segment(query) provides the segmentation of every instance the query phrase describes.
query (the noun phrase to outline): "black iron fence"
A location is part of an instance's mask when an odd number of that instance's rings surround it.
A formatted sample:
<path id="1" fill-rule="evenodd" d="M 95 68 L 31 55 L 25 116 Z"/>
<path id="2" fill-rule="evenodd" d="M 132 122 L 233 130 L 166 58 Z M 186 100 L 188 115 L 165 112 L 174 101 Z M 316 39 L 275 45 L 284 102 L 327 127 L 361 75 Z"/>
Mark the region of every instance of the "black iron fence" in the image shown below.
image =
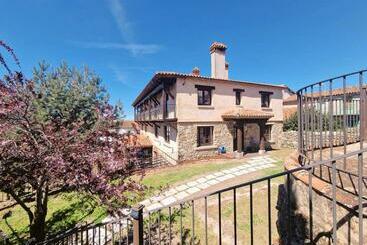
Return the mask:
<path id="1" fill-rule="evenodd" d="M 298 118 L 299 130 L 298 134 L 299 148 L 299 154 L 309 161 L 319 163 L 313 170 L 313 176 L 332 184 L 332 199 L 333 203 L 332 210 L 333 225 L 332 236 L 335 244 L 337 241 L 337 228 L 336 193 L 337 189 L 341 189 L 345 192 L 351 192 L 358 201 L 357 207 L 359 244 L 364 244 L 363 224 L 366 217 L 363 213 L 366 205 L 366 198 L 363 193 L 366 188 L 365 180 L 367 173 L 364 162 L 365 156 L 363 154 L 367 148 L 365 142 L 367 139 L 367 95 L 366 91 L 367 87 L 364 81 L 364 77 L 367 70 L 362 70 L 315 83 L 301 89 L 297 92 L 298 100 Z M 335 160 L 337 156 L 340 161 Z"/>
<path id="2" fill-rule="evenodd" d="M 170 206 L 149 211 L 144 218 L 146 224 L 144 240 L 147 244 L 277 244 L 292 244 L 300 242 L 296 244 L 316 244 L 320 234 L 314 234 L 313 223 L 313 210 L 319 203 L 313 203 L 313 170 L 321 165 L 331 165 L 334 170 L 336 163 L 354 156 L 361 160 L 367 149 L 362 149 L 322 161 L 313 161 L 293 169 L 226 188 L 182 202 Z M 294 212 L 295 198 L 292 189 L 294 174 L 305 174 L 310 182 L 306 206 L 308 206 L 308 218 L 305 222 L 304 235 L 300 237 L 298 224 L 299 220 Z M 331 226 L 333 230 L 330 236 L 330 240 L 337 244 L 337 232 L 339 220 L 336 214 L 336 189 L 341 187 L 332 179 L 332 186 L 333 218 Z M 359 235 L 359 244 L 363 244 L 363 225 L 360 225 Z M 362 209 L 357 211 L 353 210 L 353 215 L 363 218 Z M 337 172 L 333 171 L 334 178 Z M 363 198 L 364 203 L 367 198 Z"/>
<path id="3" fill-rule="evenodd" d="M 356 142 L 360 142 L 362 149 L 367 130 L 366 109 L 367 111 L 366 96 L 366 86 L 363 80 L 366 70 L 356 72 L 347 74 L 312 84 L 301 89 L 297 92 L 298 98 L 298 105 L 299 143 L 299 152 L 311 159 L 317 159 L 321 160 L 326 157 L 330 159 L 333 155 L 333 148 L 339 146 L 343 146 L 343 153 L 347 154 L 347 145 Z M 329 154 L 325 154 L 324 148 L 329 150 Z"/>
<path id="4" fill-rule="evenodd" d="M 79 226 L 57 235 L 39 244 L 39 245 L 54 244 L 61 245 L 68 244 L 66 245 L 103 244 L 132 244 L 133 238 L 133 231 L 132 227 L 133 225 L 129 216 L 127 218 L 114 221 L 105 222 L 100 224 L 88 225 Z"/>
<path id="5" fill-rule="evenodd" d="M 217 190 L 198 193 L 188 199 L 173 195 L 178 201 L 166 206 L 146 207 L 145 212 L 141 206 L 131 214 L 131 218 L 92 226 L 79 227 L 48 240 L 44 244 L 131 244 L 225 244 L 317 244 L 323 236 L 332 244 L 365 244 L 366 234 L 364 223 L 367 219 L 367 198 L 364 194 L 367 184 L 365 163 L 367 148 L 364 143 L 367 133 L 367 112 L 366 87 L 363 80 L 366 69 L 313 84 L 298 91 L 299 156 L 298 165 L 285 171 Z M 323 212 L 329 214 L 328 229 L 320 231 L 320 224 L 316 221 Z M 315 201 L 315 195 L 322 196 L 330 203 L 330 207 L 320 207 L 321 203 Z M 305 183 L 307 191 L 301 195 L 297 191 L 298 179 Z M 301 215 L 296 211 L 300 202 L 306 211 Z M 341 229 L 346 221 L 348 225 L 347 238 Z M 348 211 L 346 216 L 339 215 L 339 206 Z M 350 194 L 351 200 L 342 200 L 343 193 Z M 325 193 L 321 193 L 324 186 L 330 187 Z M 120 228 L 125 229 L 125 233 L 121 232 Z M 357 224 L 352 229 L 353 223 Z"/>
<path id="6" fill-rule="evenodd" d="M 364 229 L 366 198 L 363 194 L 366 187 L 366 179 L 363 160 L 367 150 L 363 142 L 366 138 L 367 130 L 366 109 L 367 111 L 366 88 L 363 79 L 366 69 L 316 83 L 301 89 L 298 93 L 299 153 L 301 157 L 299 161 L 300 165 L 293 169 L 223 189 L 166 207 L 149 211 L 145 217 L 146 226 L 143 240 L 150 244 L 269 244 L 277 243 L 284 244 L 316 244 L 322 236 L 327 236 L 331 244 L 346 243 L 344 239 L 338 238 L 338 233 L 344 235 L 339 229 L 347 218 L 338 214 L 339 205 L 347 210 L 349 217 L 357 217 L 358 228 L 353 231 L 357 237 L 349 240 L 350 244 L 364 244 Z M 330 196 L 325 195 L 325 199 L 329 199 L 331 203 L 330 224 L 331 230 L 324 232 L 315 232 L 314 221 L 314 210 L 320 209 L 320 203 L 313 203 L 313 196 L 318 187 L 313 185 L 317 177 L 317 182 L 330 184 Z M 303 227 L 299 226 L 300 220 L 294 212 L 297 197 L 292 189 L 294 174 L 302 174 L 308 187 L 308 196 L 303 204 L 308 207 L 308 216 L 302 217 Z M 341 198 L 344 192 L 351 194 L 357 201 L 357 206 L 351 206 L 348 201 Z M 280 177 L 285 177 L 284 185 L 277 181 Z M 260 206 L 265 207 L 260 213 L 254 212 Z M 276 204 L 272 199 L 274 192 L 277 196 Z M 345 183 L 345 179 L 349 179 L 349 186 Z M 238 209 L 246 205 L 246 210 Z M 273 217 L 274 211 L 279 216 Z M 277 189 L 272 192 L 273 185 Z M 344 174 L 346 178 L 340 176 Z"/>

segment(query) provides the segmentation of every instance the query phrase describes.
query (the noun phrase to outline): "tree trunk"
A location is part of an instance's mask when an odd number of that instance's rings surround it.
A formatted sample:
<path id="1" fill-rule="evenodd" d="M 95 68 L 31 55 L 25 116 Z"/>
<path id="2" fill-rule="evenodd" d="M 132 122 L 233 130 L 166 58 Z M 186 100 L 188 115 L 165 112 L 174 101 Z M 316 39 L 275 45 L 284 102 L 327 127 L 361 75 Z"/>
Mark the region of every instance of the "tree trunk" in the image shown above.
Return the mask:
<path id="1" fill-rule="evenodd" d="M 48 194 L 48 188 L 47 183 L 45 187 L 46 188 L 39 188 L 36 193 L 36 206 L 34 214 L 34 218 L 33 222 L 30 222 L 30 232 L 31 244 L 32 244 L 43 241 L 45 239 L 46 235 L 46 218 L 47 214 Z"/>
<path id="2" fill-rule="evenodd" d="M 46 233 L 45 232 L 46 218 L 47 212 L 39 211 L 37 211 L 34 213 L 35 217 L 33 223 L 31 223 L 30 228 L 30 237 L 32 241 L 31 244 L 35 244 L 37 242 L 43 241 L 45 238 Z"/>

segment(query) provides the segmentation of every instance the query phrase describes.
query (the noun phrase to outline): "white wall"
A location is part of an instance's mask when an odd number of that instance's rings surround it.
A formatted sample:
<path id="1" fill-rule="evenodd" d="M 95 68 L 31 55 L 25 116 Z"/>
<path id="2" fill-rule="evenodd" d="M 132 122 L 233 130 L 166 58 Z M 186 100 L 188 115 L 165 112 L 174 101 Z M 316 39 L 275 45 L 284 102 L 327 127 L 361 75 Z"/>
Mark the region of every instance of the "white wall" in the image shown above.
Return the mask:
<path id="1" fill-rule="evenodd" d="M 177 133 L 177 127 L 171 123 L 170 130 L 170 140 L 169 142 L 165 141 L 164 134 L 164 125 L 165 124 L 161 123 L 159 124 L 160 128 L 158 128 L 158 137 L 155 136 L 154 127 L 150 126 L 147 126 L 147 131 L 145 131 L 145 127 L 143 128 L 142 133 L 148 136 L 152 142 L 154 146 L 171 157 L 173 161 L 174 160 L 177 161 L 178 159 L 178 154 Z"/>
<path id="2" fill-rule="evenodd" d="M 284 88 L 280 87 L 255 85 L 251 85 L 243 83 L 227 82 L 219 80 L 213 80 L 186 78 L 179 78 L 177 81 L 177 99 L 176 103 L 177 107 L 177 117 L 179 122 L 219 121 L 223 121 L 222 114 L 232 109 L 238 108 L 242 108 L 270 112 L 275 115 L 269 121 L 283 121 L 283 101 L 282 97 Z M 212 106 L 199 106 L 197 103 L 197 90 L 194 85 L 215 86 L 215 90 L 212 90 Z M 268 91 L 273 93 L 270 97 L 270 108 L 261 108 L 261 96 L 258 91 Z M 234 88 L 241 89 L 245 89 L 245 91 L 241 93 L 242 97 L 240 106 L 235 105 L 235 95 Z"/>

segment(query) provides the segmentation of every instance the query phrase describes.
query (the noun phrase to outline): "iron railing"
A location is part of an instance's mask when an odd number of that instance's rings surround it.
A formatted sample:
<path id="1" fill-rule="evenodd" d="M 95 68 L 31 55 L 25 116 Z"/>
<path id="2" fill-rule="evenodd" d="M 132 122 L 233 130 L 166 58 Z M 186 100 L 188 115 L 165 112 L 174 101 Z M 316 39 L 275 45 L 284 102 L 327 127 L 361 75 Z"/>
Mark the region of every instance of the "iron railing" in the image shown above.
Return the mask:
<path id="1" fill-rule="evenodd" d="M 367 133 L 367 121 L 365 118 L 367 105 L 366 102 L 366 88 L 363 77 L 367 70 L 364 70 L 347 74 L 315 83 L 307 86 L 297 91 L 298 103 L 299 147 L 299 152 L 311 159 L 317 159 L 321 160 L 325 157 L 333 157 L 333 148 L 339 146 L 343 146 L 345 155 L 347 151 L 347 145 L 356 142 L 361 142 L 361 149 L 363 145 L 364 134 Z M 323 152 L 324 147 L 329 150 L 328 156 Z M 318 150 L 318 155 L 316 155 L 316 150 Z"/>
<path id="2" fill-rule="evenodd" d="M 224 244 L 272 244 L 277 243 L 281 240 L 280 244 L 292 244 L 297 241 L 296 232 L 297 220 L 294 213 L 295 198 L 292 189 L 294 174 L 302 173 L 307 175 L 312 184 L 313 169 L 323 164 L 335 166 L 338 161 L 355 156 L 363 157 L 367 149 L 363 149 L 321 161 L 313 161 L 293 169 L 225 188 L 162 208 L 151 210 L 146 214 L 145 240 L 147 244 Z M 302 241 L 298 240 L 299 244 L 316 244 L 319 238 L 314 234 L 313 219 L 313 210 L 318 204 L 313 204 L 313 187 L 311 183 L 308 194 L 308 208 L 309 212 L 305 236 Z M 336 232 L 339 220 L 334 215 L 332 224 L 333 230 L 331 239 L 335 245 L 337 241 Z M 284 186 L 284 195 L 276 194 L 277 202 L 272 198 L 280 186 Z M 283 222 L 273 218 L 275 212 L 283 217 Z M 359 244 L 363 244 L 363 225 L 361 227 Z M 282 177 L 286 177 L 284 185 L 280 184 L 277 180 Z M 209 202 L 216 205 L 214 209 L 209 208 Z M 336 210 L 336 198 L 334 192 L 333 201 Z M 239 231 L 239 225 L 249 227 Z M 214 222 L 209 226 L 209 215 Z M 339 187 L 333 181 L 333 190 Z M 245 212 L 238 207 L 247 206 Z M 263 211 L 257 214 L 255 209 Z M 228 209 L 232 210 L 228 217 Z M 358 213 L 351 209 L 357 217 Z M 263 208 L 258 208 L 259 203 Z"/>
<path id="3" fill-rule="evenodd" d="M 309 178 L 311 182 L 313 176 L 332 184 L 332 212 L 333 224 L 332 237 L 334 242 L 337 243 L 337 222 L 336 191 L 341 188 L 343 191 L 347 192 L 354 188 L 354 195 L 358 200 L 358 226 L 359 244 L 364 244 L 363 223 L 364 216 L 363 210 L 366 203 L 366 199 L 363 194 L 366 187 L 365 180 L 367 174 L 364 165 L 364 153 L 367 148 L 364 142 L 367 138 L 367 101 L 366 86 L 364 79 L 367 69 L 355 72 L 325 80 L 309 85 L 301 89 L 297 92 L 298 102 L 298 122 L 299 128 L 298 133 L 299 153 L 306 159 L 312 162 L 318 162 L 319 164 L 313 168 Z M 350 185 L 346 187 L 343 184 L 342 178 L 340 173 L 347 175 L 350 180 Z M 350 152 L 357 148 L 359 150 L 357 159 L 348 159 Z M 336 155 L 342 155 L 341 161 L 334 160 Z M 352 178 L 357 179 L 357 189 L 355 183 Z M 337 182 L 342 185 L 338 186 Z"/>
<path id="4" fill-rule="evenodd" d="M 272 244 L 279 239 L 281 244 L 291 244 L 295 243 L 317 244 L 321 236 L 327 236 L 330 242 L 337 244 L 339 240 L 337 235 L 342 223 L 347 218 L 338 216 L 337 210 L 340 206 L 349 212 L 352 217 L 358 217 L 357 237 L 352 243 L 364 244 L 364 236 L 363 223 L 366 216 L 363 211 L 367 199 L 363 194 L 363 190 L 366 186 L 363 163 L 367 149 L 363 144 L 366 131 L 366 87 L 363 82 L 363 76 L 366 70 L 362 70 L 316 83 L 301 89 L 297 92 L 298 101 L 299 148 L 300 166 L 290 170 L 225 188 L 165 207 L 151 210 L 146 214 L 146 229 L 144 240 L 149 244 L 220 244 L 224 243 L 235 244 Z M 314 210 L 321 209 L 313 201 L 314 191 L 321 192 L 313 185 L 315 177 L 331 185 L 331 197 L 325 197 L 331 201 L 331 212 L 330 231 L 315 234 L 314 219 Z M 300 238 L 297 215 L 293 213 L 296 204 L 294 199 L 298 198 L 292 189 L 294 175 L 301 173 L 307 177 L 308 193 L 307 202 L 302 204 L 308 206 L 308 215 L 305 220 L 304 237 Z M 283 196 L 278 192 L 277 206 L 272 199 L 272 183 L 277 187 L 283 186 L 275 181 L 281 177 L 285 177 Z M 357 208 L 350 206 L 338 197 L 345 192 L 354 195 L 358 200 Z M 353 192 L 343 182 L 342 174 L 347 175 L 350 180 L 350 186 L 357 186 Z M 256 204 L 256 194 L 261 206 L 266 205 L 265 209 L 259 214 L 255 214 Z M 246 203 L 249 205 L 245 212 L 237 210 Z M 277 226 L 274 221 L 273 212 L 278 212 Z M 244 196 L 242 204 L 238 205 L 240 192 Z M 318 173 L 326 167 L 327 176 Z M 255 192 L 255 185 L 260 185 L 261 192 Z M 214 209 L 208 207 L 208 202 L 216 204 Z M 215 216 L 214 222 L 208 222 L 209 216 Z M 246 226 L 240 233 L 239 226 Z M 260 228 L 258 219 L 263 220 Z M 278 234 L 273 234 L 276 226 Z M 238 218 L 240 213 L 246 217 Z M 249 220 L 244 223 L 244 218 Z M 318 158 L 315 151 L 319 153 Z M 317 210 L 323 212 L 328 210 Z M 355 149 L 357 143 L 358 149 Z"/>
<path id="5" fill-rule="evenodd" d="M 121 219 L 114 221 L 104 222 L 99 224 L 87 225 L 80 226 L 61 233 L 38 244 L 39 245 L 54 244 L 58 245 L 62 245 L 66 244 L 68 245 L 101 244 L 99 245 L 106 244 L 132 244 L 133 239 L 133 235 L 132 222 L 128 216 L 126 219 Z"/>
<path id="6" fill-rule="evenodd" d="M 195 191 L 195 196 L 191 196 L 188 188 L 189 199 L 177 198 L 178 202 L 158 208 L 146 207 L 144 215 L 140 206 L 139 212 L 131 215 L 134 220 L 132 240 L 136 244 L 273 244 L 317 244 L 321 237 L 327 237 L 332 244 L 342 243 L 338 233 L 343 223 L 348 222 L 351 226 L 351 219 L 355 216 L 358 228 L 350 232 L 357 233 L 357 238 L 348 238 L 350 244 L 365 244 L 365 234 L 363 222 L 367 217 L 363 212 L 367 205 L 367 197 L 363 194 L 367 184 L 367 179 L 364 173 L 364 160 L 366 156 L 367 148 L 363 142 L 367 133 L 367 120 L 366 91 L 363 79 L 366 69 L 309 85 L 298 91 L 299 165 L 286 171 L 212 191 L 202 192 Z M 81 241 L 89 233 L 79 229 L 57 238 L 49 243 L 76 244 L 89 244 Z M 331 212 L 330 230 L 321 232 L 315 221 L 322 212 Z M 316 193 L 331 203 L 331 210 L 321 210 L 320 203 L 314 203 Z M 354 196 L 357 201 L 356 206 L 350 205 L 340 197 L 344 192 Z M 298 179 L 302 179 L 308 191 L 302 196 L 296 193 Z M 301 198 L 301 204 L 307 207 L 307 215 L 300 218 L 296 210 L 299 203 Z M 321 182 L 330 185 L 330 194 L 321 193 L 316 185 Z M 337 210 L 340 206 L 349 212 L 348 216 L 339 216 Z M 113 244 L 113 240 L 106 237 L 105 241 L 97 241 L 95 244 Z M 344 180 L 349 178 L 354 190 L 346 187 Z M 238 172 L 246 171 L 246 165 Z M 125 240 L 129 238 L 129 229 Z M 350 176 L 343 179 L 341 175 Z"/>

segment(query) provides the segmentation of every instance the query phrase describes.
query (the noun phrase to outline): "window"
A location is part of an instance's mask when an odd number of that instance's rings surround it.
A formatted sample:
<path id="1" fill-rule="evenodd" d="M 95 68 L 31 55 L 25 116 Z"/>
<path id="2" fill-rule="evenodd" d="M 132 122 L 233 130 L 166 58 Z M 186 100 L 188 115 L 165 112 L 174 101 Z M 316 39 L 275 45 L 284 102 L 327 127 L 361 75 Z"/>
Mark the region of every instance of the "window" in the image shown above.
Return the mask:
<path id="1" fill-rule="evenodd" d="M 269 107 L 270 105 L 270 98 L 269 94 L 261 94 L 261 107 Z"/>
<path id="2" fill-rule="evenodd" d="M 170 127 L 168 126 L 164 126 L 164 137 L 166 142 L 169 142 L 170 140 Z"/>
<path id="3" fill-rule="evenodd" d="M 169 96 L 167 93 L 165 96 L 165 110 L 167 114 L 169 109 L 168 103 L 169 101 Z"/>
<path id="4" fill-rule="evenodd" d="M 198 90 L 198 105 L 211 105 L 212 101 L 212 90 L 216 87 L 208 86 L 197 85 L 195 86 Z"/>
<path id="5" fill-rule="evenodd" d="M 274 93 L 272 92 L 267 92 L 262 91 L 258 92 L 261 94 L 261 107 L 265 107 L 266 108 L 270 107 L 270 95 Z"/>
<path id="6" fill-rule="evenodd" d="M 198 147 L 201 146 L 208 146 L 213 144 L 213 126 L 199 126 L 198 128 L 197 139 L 197 143 Z"/>
<path id="7" fill-rule="evenodd" d="M 235 93 L 235 101 L 236 105 L 240 105 L 241 103 L 241 92 L 244 92 L 244 89 L 233 89 L 233 90 Z"/>
<path id="8" fill-rule="evenodd" d="M 154 131 L 156 139 L 159 135 L 159 133 L 158 129 L 159 129 L 157 125 L 156 124 L 154 130 L 156 131 Z"/>
<path id="9" fill-rule="evenodd" d="M 271 133 L 272 125 L 266 125 L 265 128 L 264 136 L 265 136 L 266 141 L 271 141 Z"/>
<path id="10" fill-rule="evenodd" d="M 241 103 L 241 92 L 240 91 L 236 91 L 235 93 L 236 101 L 236 105 L 240 105 Z"/>

